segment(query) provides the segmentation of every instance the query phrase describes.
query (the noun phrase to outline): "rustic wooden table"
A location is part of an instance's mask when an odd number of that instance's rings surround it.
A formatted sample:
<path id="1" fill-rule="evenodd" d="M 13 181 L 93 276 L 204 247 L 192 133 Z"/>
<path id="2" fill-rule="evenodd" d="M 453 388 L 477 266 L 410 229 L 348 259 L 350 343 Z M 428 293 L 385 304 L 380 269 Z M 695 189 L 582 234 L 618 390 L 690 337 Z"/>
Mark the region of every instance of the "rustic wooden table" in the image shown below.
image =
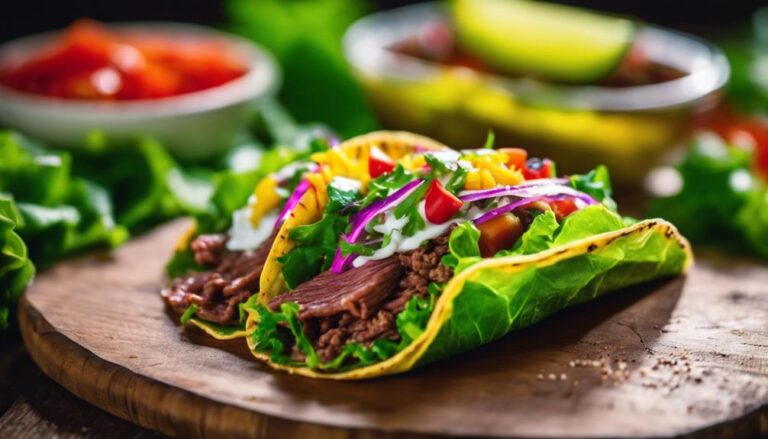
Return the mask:
<path id="1" fill-rule="evenodd" d="M 84 438 L 160 438 L 164 436 L 115 417 L 79 399 L 50 379 L 36 366 L 29 356 L 20 340 L 20 338 L 0 345 L 0 438 L 27 438 L 50 437 L 79 439 Z"/>

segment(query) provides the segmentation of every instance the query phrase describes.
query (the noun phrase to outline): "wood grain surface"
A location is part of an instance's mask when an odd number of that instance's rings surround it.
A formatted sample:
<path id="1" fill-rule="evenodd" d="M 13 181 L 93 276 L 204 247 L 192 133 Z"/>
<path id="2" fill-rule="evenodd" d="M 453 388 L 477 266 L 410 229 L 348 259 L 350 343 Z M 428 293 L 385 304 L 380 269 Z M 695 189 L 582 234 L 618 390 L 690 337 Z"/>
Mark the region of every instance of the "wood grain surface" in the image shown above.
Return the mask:
<path id="1" fill-rule="evenodd" d="M 187 225 L 182 221 L 168 224 L 110 254 L 90 255 L 60 264 L 37 278 L 22 301 L 19 314 L 23 338 L 31 356 L 46 374 L 80 397 L 124 419 L 177 437 L 419 437 L 429 435 L 457 435 L 503 437 L 660 437 L 675 436 L 718 437 L 747 437 L 768 433 L 768 268 L 747 260 L 700 255 L 695 268 L 687 277 L 644 285 L 562 312 L 531 328 L 517 332 L 480 349 L 407 374 L 361 382 L 330 382 L 306 379 L 272 371 L 251 359 L 243 341 L 213 342 L 197 331 L 180 329 L 166 313 L 158 293 L 162 280 L 162 268 L 177 235 Z"/>
<path id="2" fill-rule="evenodd" d="M 72 439 L 126 438 L 137 439 L 161 439 L 167 436 L 144 429 L 124 420 L 115 417 L 79 399 L 50 379 L 35 365 L 19 341 L 0 344 L 0 438 L 26 439 L 43 438 Z"/>

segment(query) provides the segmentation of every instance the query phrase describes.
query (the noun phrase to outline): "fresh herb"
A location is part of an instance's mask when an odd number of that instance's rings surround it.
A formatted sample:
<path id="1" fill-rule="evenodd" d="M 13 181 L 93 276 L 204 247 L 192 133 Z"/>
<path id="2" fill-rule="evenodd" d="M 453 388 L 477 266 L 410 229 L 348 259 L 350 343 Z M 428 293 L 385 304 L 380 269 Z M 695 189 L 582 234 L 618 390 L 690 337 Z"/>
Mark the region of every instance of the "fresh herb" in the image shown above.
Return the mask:
<path id="1" fill-rule="evenodd" d="M 429 187 L 429 181 L 425 180 L 421 185 L 414 190 L 395 208 L 393 213 L 395 218 L 400 218 L 407 217 L 408 221 L 402 230 L 403 236 L 412 236 L 417 232 L 424 229 L 426 224 L 418 208 L 420 202 L 424 197 Z"/>
<path id="2" fill-rule="evenodd" d="M 491 130 L 489 130 L 487 136 L 486 140 L 483 147 L 485 149 L 493 149 L 495 144 L 495 133 Z"/>
<path id="3" fill-rule="evenodd" d="M 198 309 L 197 304 L 193 304 L 188 307 L 180 317 L 180 323 L 183 325 L 187 323 L 188 321 L 194 317 Z"/>
<path id="4" fill-rule="evenodd" d="M 329 201 L 321 219 L 317 222 L 292 228 L 289 233 L 289 238 L 296 242 L 297 246 L 277 260 L 282 264 L 282 272 L 287 286 L 292 289 L 320 273 L 329 269 L 335 254 L 339 238 L 348 226 L 350 211 L 346 208 L 359 200 L 360 196 L 359 192 L 342 190 L 332 185 L 327 186 Z"/>
<path id="5" fill-rule="evenodd" d="M 439 156 L 431 153 L 428 153 L 424 155 L 425 162 L 429 165 L 430 169 L 429 177 L 436 178 L 445 175 L 451 172 L 455 166 L 454 163 L 456 162 L 446 160 Z"/>
<path id="6" fill-rule="evenodd" d="M 342 254 L 345 257 L 351 254 L 355 254 L 363 256 L 370 256 L 374 254 L 374 249 L 363 244 L 354 244 L 350 243 L 344 239 L 341 239 L 339 243 Z"/>
<path id="7" fill-rule="evenodd" d="M 464 189 L 468 170 L 462 166 L 456 168 L 448 182 L 444 185 L 445 189 L 455 195 L 462 191 Z"/>
<path id="8" fill-rule="evenodd" d="M 368 182 L 368 193 L 360 203 L 362 207 L 366 206 L 377 200 L 385 198 L 393 191 L 399 189 L 416 178 L 413 174 L 405 170 L 401 164 L 398 164 L 392 172 L 382 175 Z"/>

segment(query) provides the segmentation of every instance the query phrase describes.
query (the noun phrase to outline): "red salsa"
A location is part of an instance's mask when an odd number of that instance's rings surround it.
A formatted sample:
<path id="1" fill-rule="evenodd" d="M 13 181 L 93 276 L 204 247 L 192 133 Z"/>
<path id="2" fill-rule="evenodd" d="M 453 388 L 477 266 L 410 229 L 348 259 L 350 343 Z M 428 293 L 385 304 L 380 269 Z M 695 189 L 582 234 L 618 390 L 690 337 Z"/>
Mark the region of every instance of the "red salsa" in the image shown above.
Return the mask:
<path id="1" fill-rule="evenodd" d="M 174 96 L 203 90 L 218 86 L 243 76 L 247 71 L 247 67 L 219 43 L 211 42 L 173 40 L 156 36 L 113 33 L 97 22 L 82 20 L 72 24 L 61 37 L 29 58 L 18 64 L 0 66 L 0 84 L 24 92 L 61 98 L 102 101 L 152 99 Z"/>

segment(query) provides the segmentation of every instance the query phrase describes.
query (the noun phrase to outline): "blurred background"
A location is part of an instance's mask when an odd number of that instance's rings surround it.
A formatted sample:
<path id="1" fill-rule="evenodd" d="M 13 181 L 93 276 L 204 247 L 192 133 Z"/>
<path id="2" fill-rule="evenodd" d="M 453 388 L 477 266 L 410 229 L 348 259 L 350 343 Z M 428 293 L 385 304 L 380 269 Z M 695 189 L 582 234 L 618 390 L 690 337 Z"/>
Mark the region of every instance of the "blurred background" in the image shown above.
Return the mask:
<path id="1" fill-rule="evenodd" d="M 0 7 L 0 16 L 5 17 L 0 32 L 0 41 L 37 32 L 65 27 L 75 19 L 85 17 L 106 21 L 145 20 L 171 20 L 216 25 L 225 23 L 227 1 L 205 0 L 188 0 L 182 3 L 172 0 L 139 0 L 127 2 L 107 2 L 96 0 L 59 1 L 55 0 L 31 0 L 22 2 L 4 2 Z M 725 1 L 721 0 L 681 1 L 648 0 L 644 1 L 620 2 L 609 0 L 570 0 L 558 2 L 618 13 L 634 15 L 653 22 L 675 27 L 698 30 L 704 35 L 728 32 L 728 26 L 744 24 L 758 7 L 766 3 L 759 0 Z M 362 0 L 358 2 L 347 2 L 366 4 L 370 10 L 391 8 L 417 2 L 406 0 Z M 312 0 L 289 0 L 290 3 L 303 3 Z"/>

